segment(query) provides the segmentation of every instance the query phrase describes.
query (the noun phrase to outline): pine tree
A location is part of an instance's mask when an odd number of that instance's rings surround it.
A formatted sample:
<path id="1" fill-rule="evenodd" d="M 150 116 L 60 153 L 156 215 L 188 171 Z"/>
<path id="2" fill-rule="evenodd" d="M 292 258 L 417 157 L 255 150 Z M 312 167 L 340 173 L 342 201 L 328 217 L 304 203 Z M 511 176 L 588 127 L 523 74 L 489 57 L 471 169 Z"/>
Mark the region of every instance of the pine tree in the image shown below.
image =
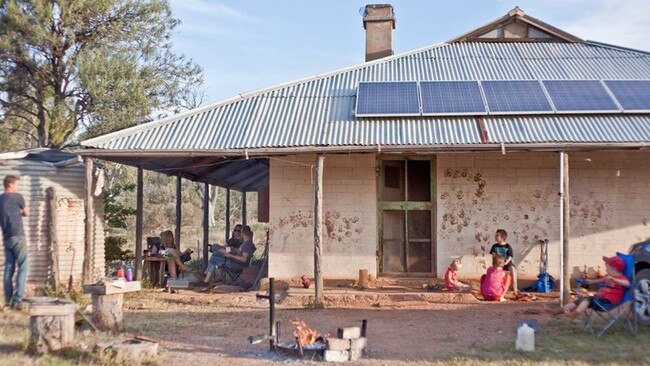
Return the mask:
<path id="1" fill-rule="evenodd" d="M 8 132 L 35 140 L 33 146 L 46 147 L 60 147 L 83 133 L 84 137 L 90 137 L 124 128 L 149 120 L 156 111 L 174 112 L 187 92 L 202 83 L 201 69 L 194 62 L 171 52 L 171 32 L 180 22 L 173 17 L 167 0 L 0 0 L 0 130 L 4 136 Z"/>

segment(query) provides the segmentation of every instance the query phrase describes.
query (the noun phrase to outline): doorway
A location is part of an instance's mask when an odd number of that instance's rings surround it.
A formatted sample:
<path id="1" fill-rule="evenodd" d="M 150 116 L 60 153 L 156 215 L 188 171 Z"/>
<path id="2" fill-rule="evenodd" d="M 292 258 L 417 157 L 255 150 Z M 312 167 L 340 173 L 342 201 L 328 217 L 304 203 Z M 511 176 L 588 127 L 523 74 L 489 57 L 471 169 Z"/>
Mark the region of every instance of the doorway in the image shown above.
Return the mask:
<path id="1" fill-rule="evenodd" d="M 396 158 L 386 157 L 379 160 L 380 173 L 378 179 L 379 207 L 379 235 L 380 239 L 378 265 L 380 275 L 389 276 L 431 276 L 435 274 L 435 253 L 434 230 L 435 207 L 434 203 L 435 193 L 435 158 Z"/>

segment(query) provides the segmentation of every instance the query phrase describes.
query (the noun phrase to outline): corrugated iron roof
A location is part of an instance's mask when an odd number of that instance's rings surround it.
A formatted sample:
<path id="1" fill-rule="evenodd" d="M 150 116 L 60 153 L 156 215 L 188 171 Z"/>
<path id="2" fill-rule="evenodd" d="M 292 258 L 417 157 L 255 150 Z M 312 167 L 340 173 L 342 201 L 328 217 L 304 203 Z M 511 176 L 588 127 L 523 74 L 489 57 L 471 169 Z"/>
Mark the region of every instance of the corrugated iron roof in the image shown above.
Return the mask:
<path id="1" fill-rule="evenodd" d="M 360 81 L 454 80 L 607 79 L 650 79 L 650 53 L 594 43 L 490 43 L 468 42 L 464 43 L 445 43 L 250 93 L 160 120 L 82 142 L 83 146 L 99 149 L 120 150 L 195 151 L 324 146 L 404 145 L 431 146 L 482 143 L 474 118 L 429 118 L 357 119 L 354 114 L 356 88 Z M 485 117 L 490 142 L 524 143 L 529 142 L 582 142 L 586 141 L 613 142 L 650 141 L 650 116 L 618 115 L 548 116 L 530 117 Z"/>

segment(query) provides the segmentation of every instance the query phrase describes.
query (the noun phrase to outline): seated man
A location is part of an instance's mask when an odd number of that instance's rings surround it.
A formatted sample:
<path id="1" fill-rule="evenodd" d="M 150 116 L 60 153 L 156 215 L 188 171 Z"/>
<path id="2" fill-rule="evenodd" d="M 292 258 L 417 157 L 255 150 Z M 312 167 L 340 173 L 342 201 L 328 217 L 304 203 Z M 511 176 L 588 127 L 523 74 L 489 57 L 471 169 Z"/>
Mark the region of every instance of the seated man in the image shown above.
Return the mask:
<path id="1" fill-rule="evenodd" d="M 573 302 L 566 305 L 563 310 L 567 317 L 572 318 L 577 316 L 585 312 L 589 308 L 599 311 L 607 312 L 611 310 L 622 301 L 625 294 L 626 288 L 630 287 L 630 282 L 624 274 L 626 266 L 623 260 L 617 256 L 612 257 L 602 257 L 605 264 L 607 276 L 594 280 L 586 280 L 586 284 L 604 284 L 599 289 L 595 296 L 583 297 L 579 297 Z"/>
<path id="2" fill-rule="evenodd" d="M 224 266 L 234 270 L 240 270 L 247 267 L 256 249 L 253 243 L 253 234 L 250 226 L 243 226 L 241 229 L 241 233 L 243 241 L 239 248 L 235 249 L 229 246 L 217 249 L 214 253 L 207 268 L 206 269 L 204 283 L 209 283 L 212 274 L 216 268 L 222 269 Z M 220 270 L 220 278 L 223 278 L 223 274 Z"/>
<path id="3" fill-rule="evenodd" d="M 509 272 L 503 269 L 504 263 L 505 262 L 502 256 L 495 254 L 493 257 L 492 267 L 487 268 L 487 273 L 481 277 L 481 293 L 486 300 L 491 301 L 505 301 L 505 295 L 509 288 L 511 279 L 510 280 Z"/>

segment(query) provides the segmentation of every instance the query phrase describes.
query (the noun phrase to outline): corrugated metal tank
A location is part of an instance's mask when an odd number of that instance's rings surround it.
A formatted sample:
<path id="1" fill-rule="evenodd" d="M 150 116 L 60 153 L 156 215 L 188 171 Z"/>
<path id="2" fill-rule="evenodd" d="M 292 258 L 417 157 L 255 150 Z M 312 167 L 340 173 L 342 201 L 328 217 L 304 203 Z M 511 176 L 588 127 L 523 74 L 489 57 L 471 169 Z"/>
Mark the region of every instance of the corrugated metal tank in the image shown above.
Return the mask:
<path id="1" fill-rule="evenodd" d="M 85 210 L 84 205 L 85 167 L 81 162 L 64 167 L 57 167 L 50 163 L 25 159 L 0 159 L 0 180 L 9 174 L 20 175 L 19 192 L 24 196 L 31 213 L 24 221 L 28 245 L 28 288 L 32 289 L 43 286 L 53 280 L 54 272 L 52 256 L 52 245 L 50 238 L 50 206 L 48 202 L 47 189 L 51 186 L 55 191 L 57 207 L 57 218 L 55 223 L 58 252 L 57 254 L 59 270 L 58 281 L 66 287 L 71 275 L 74 287 L 82 283 L 82 274 L 84 251 Z M 100 278 L 105 275 L 103 210 L 102 197 L 94 197 L 95 214 L 94 221 L 94 278 Z M 0 251 L 0 267 L 4 272 L 4 251 Z M 4 284 L 0 283 L 0 289 Z"/>

